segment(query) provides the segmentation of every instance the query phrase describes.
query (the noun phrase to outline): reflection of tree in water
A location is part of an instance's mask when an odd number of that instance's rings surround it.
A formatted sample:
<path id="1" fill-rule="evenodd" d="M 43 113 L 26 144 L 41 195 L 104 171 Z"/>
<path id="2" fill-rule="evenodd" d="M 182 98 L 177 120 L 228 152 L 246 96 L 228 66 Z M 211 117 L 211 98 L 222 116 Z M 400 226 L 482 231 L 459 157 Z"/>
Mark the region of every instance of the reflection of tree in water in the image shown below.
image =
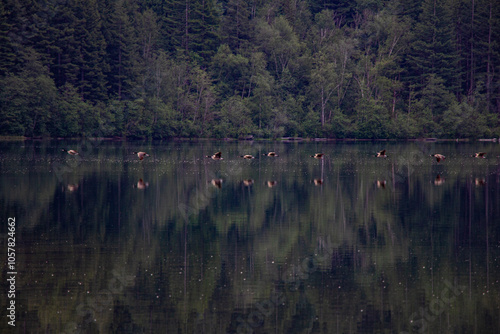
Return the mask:
<path id="1" fill-rule="evenodd" d="M 312 157 L 304 161 L 285 154 L 260 162 L 261 167 L 244 166 L 234 174 L 228 173 L 220 189 L 211 185 L 211 180 L 229 171 L 237 149 L 229 145 L 220 147 L 225 153 L 224 164 L 182 158 L 142 168 L 129 164 L 101 163 L 99 173 L 91 164 L 83 163 L 60 184 L 37 171 L 38 166 L 31 166 L 31 181 L 22 178 L 14 189 L 1 182 L 3 210 L 20 214 L 18 220 L 25 223 L 22 238 L 28 242 L 19 249 L 26 271 L 26 282 L 40 282 L 33 285 L 20 285 L 20 291 L 38 291 L 43 284 L 44 295 L 32 294 L 26 307 L 34 314 L 25 325 L 32 332 L 58 322 L 83 321 L 72 310 L 106 286 L 111 268 L 120 267 L 135 277 L 134 285 L 113 297 L 113 305 L 98 314 L 98 327 L 118 331 L 131 329 L 158 331 L 192 332 L 199 329 L 209 332 L 237 328 L 239 316 L 246 320 L 258 303 L 267 300 L 277 291 L 284 291 L 284 301 L 255 331 L 321 330 L 329 332 L 409 330 L 408 318 L 421 307 L 428 307 L 445 280 L 467 286 L 467 290 L 429 326 L 431 331 L 439 331 L 449 324 L 469 328 L 475 316 L 488 318 L 498 304 L 498 288 L 492 283 L 499 273 L 493 262 L 498 253 L 494 246 L 500 235 L 496 219 L 499 206 L 497 165 L 489 159 L 469 159 L 457 163 L 460 151 L 453 146 L 445 146 L 455 157 L 442 166 L 434 167 L 426 154 L 410 145 L 396 145 L 388 150 L 403 153 L 374 161 L 372 145 L 350 147 L 352 158 L 344 159 L 345 147 L 337 144 L 320 164 Z M 283 271 L 313 257 L 321 239 L 330 237 L 333 248 L 329 261 L 322 262 L 300 279 L 299 291 L 288 291 L 281 280 Z M 203 156 L 203 151 L 216 152 L 216 147 L 181 146 L 185 156 Z M 402 174 L 403 182 L 389 178 L 384 192 L 376 187 L 376 178 L 387 173 Z M 152 182 L 144 192 L 132 187 L 142 177 Z M 179 212 L 178 203 L 191 203 L 193 210 L 186 216 Z M 435 187 L 437 168 L 442 168 L 447 181 Z M 327 181 L 318 190 L 310 180 L 318 174 Z M 308 156 L 309 146 L 289 154 Z M 250 188 L 242 185 L 241 180 L 249 178 L 255 181 Z M 79 184 L 78 190 L 70 193 L 64 185 Z M 264 181 L 272 179 L 279 182 L 270 190 Z M 490 324 L 477 322 L 480 329 L 497 328 Z M 484 185 L 476 186 L 476 178 L 484 179 Z M 162 149 L 174 151 L 175 143 Z"/>

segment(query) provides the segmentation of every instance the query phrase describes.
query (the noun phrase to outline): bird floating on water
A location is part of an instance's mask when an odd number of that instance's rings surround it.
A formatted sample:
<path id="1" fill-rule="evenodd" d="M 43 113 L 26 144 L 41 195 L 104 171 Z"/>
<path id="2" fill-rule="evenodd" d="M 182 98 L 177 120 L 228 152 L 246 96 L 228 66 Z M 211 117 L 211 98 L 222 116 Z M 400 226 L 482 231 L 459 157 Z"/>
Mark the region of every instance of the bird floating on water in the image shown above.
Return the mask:
<path id="1" fill-rule="evenodd" d="M 386 151 L 385 149 L 380 151 L 375 155 L 375 157 L 380 158 L 387 158 Z"/>
<path id="2" fill-rule="evenodd" d="M 277 157 L 278 155 L 274 152 L 269 152 L 266 154 L 264 153 L 263 155 L 271 157 Z"/>
<path id="3" fill-rule="evenodd" d="M 324 153 L 317 153 L 311 156 L 312 157 L 318 159 L 322 159 L 324 157 Z"/>
<path id="4" fill-rule="evenodd" d="M 486 158 L 486 152 L 480 152 L 476 153 L 473 155 L 472 156 L 472 157 L 477 158 Z"/>
<path id="5" fill-rule="evenodd" d="M 207 156 L 205 157 L 210 158 L 214 160 L 223 160 L 222 155 L 221 157 L 222 153 L 221 152 L 217 152 L 212 155 Z"/>
<path id="6" fill-rule="evenodd" d="M 131 154 L 136 154 L 138 156 L 139 160 L 143 160 L 145 157 L 149 157 L 150 155 L 145 152 L 134 152 Z"/>
<path id="7" fill-rule="evenodd" d="M 256 158 L 252 155 L 241 155 L 243 156 L 239 156 L 245 159 L 252 159 Z"/>
<path id="8" fill-rule="evenodd" d="M 440 154 L 432 154 L 429 156 L 436 158 L 437 162 L 439 163 L 440 161 L 445 159 L 446 157 L 444 155 Z"/>
<path id="9" fill-rule="evenodd" d="M 78 155 L 80 154 L 76 151 L 71 149 L 70 150 L 62 149 L 61 151 L 67 152 L 68 154 L 73 155 Z"/>

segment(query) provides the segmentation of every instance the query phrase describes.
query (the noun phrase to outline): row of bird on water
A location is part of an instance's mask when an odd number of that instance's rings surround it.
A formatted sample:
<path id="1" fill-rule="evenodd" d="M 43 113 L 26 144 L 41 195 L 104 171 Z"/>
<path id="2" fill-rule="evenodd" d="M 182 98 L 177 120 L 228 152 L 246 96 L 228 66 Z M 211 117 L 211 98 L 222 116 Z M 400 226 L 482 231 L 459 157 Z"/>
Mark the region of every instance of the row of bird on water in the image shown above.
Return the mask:
<path id="1" fill-rule="evenodd" d="M 211 155 L 205 157 L 215 160 L 223 160 L 221 152 L 217 152 Z M 429 156 L 436 158 L 438 164 L 442 160 L 447 159 L 444 155 L 436 153 Z M 385 149 L 376 153 L 374 157 L 381 158 L 387 158 L 386 151 Z M 472 155 L 472 157 L 479 158 L 486 158 L 486 152 L 479 152 Z M 323 153 L 316 153 L 310 156 L 316 159 L 323 159 L 326 155 Z M 264 156 L 275 157 L 279 156 L 275 152 L 263 153 Z M 239 157 L 246 159 L 253 159 L 256 158 L 252 155 L 243 155 Z"/>
<path id="2" fill-rule="evenodd" d="M 140 179 L 135 186 L 139 189 L 146 189 L 150 184 Z M 213 186 L 220 189 L 223 181 L 222 179 L 212 179 L 210 182 Z M 141 151 L 132 153 L 137 156 L 139 160 L 143 160 L 145 157 L 149 157 L 151 155 Z M 217 152 L 212 155 L 205 156 L 214 160 L 223 160 L 221 152 Z M 443 154 L 431 154 L 430 156 L 435 158 L 438 163 L 446 158 Z M 436 185 L 441 185 L 445 182 L 439 173 L 433 183 Z M 386 151 L 385 149 L 376 153 L 374 157 L 381 158 L 387 158 Z M 377 180 L 376 184 L 378 188 L 386 188 L 386 180 Z M 486 152 L 479 152 L 472 155 L 475 158 L 486 158 Z M 254 180 L 250 179 L 246 179 L 241 182 L 246 186 L 253 186 Z M 277 181 L 271 180 L 266 182 L 266 185 L 270 188 L 277 186 Z M 317 153 L 310 156 L 316 159 L 323 159 L 325 155 L 324 153 Z M 315 178 L 312 182 L 317 186 L 323 185 L 323 179 Z M 61 149 L 71 155 L 79 155 L 78 151 L 72 150 Z M 477 186 L 485 184 L 485 180 L 476 178 L 475 182 Z M 279 157 L 275 152 L 269 152 L 262 155 L 272 157 Z M 242 155 L 241 158 L 248 159 L 254 159 L 254 155 Z M 69 191 L 75 190 L 73 189 Z"/>
<path id="3" fill-rule="evenodd" d="M 149 157 L 150 155 L 145 152 L 133 152 L 131 153 L 138 156 L 139 160 L 143 160 L 145 157 Z M 79 154 L 76 150 L 70 149 L 71 150 L 62 149 L 61 151 L 68 153 L 70 155 L 74 155 L 72 156 L 79 155 Z"/>
<path id="4" fill-rule="evenodd" d="M 222 152 L 218 151 L 212 155 L 205 156 L 214 160 L 223 160 L 222 156 Z M 436 153 L 429 155 L 435 158 L 438 163 L 447 158 L 442 154 Z M 151 156 L 145 152 L 134 152 L 131 154 L 137 155 L 138 159 L 142 160 L 146 157 Z M 387 158 L 386 151 L 385 149 L 376 153 L 374 157 L 381 158 Z M 479 152 L 472 155 L 472 157 L 477 158 L 486 158 L 486 152 Z M 325 155 L 324 153 L 316 153 L 310 156 L 316 159 L 323 159 Z M 264 156 L 273 157 L 278 157 L 278 153 L 274 152 L 263 153 Z M 71 155 L 80 155 L 77 151 L 73 150 L 69 150 L 61 149 Z M 244 159 L 255 159 L 255 156 L 248 154 L 239 156 Z"/>

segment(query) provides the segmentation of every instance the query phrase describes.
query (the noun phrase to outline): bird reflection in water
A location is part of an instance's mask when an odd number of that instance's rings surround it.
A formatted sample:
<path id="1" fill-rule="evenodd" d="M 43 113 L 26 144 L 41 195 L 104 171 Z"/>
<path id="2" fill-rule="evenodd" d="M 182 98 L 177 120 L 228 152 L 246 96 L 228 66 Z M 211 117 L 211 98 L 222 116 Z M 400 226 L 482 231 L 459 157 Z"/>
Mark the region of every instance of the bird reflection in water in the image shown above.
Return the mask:
<path id="1" fill-rule="evenodd" d="M 221 189 L 222 185 L 223 179 L 212 179 L 211 182 L 211 184 L 215 187 L 219 189 Z"/>
<path id="2" fill-rule="evenodd" d="M 68 184 L 67 187 L 66 187 L 69 192 L 73 192 L 77 190 L 79 186 L 77 185 L 79 184 Z"/>
<path id="3" fill-rule="evenodd" d="M 314 178 L 316 179 L 313 179 L 314 185 L 317 186 L 321 186 L 323 183 L 323 179 L 318 178 Z"/>
<path id="4" fill-rule="evenodd" d="M 482 186 L 484 186 L 486 183 L 485 178 L 475 178 L 475 185 L 479 187 Z"/>
<path id="5" fill-rule="evenodd" d="M 269 188 L 275 187 L 276 186 L 278 182 L 273 180 L 274 181 L 267 181 L 266 183 Z"/>
<path id="6" fill-rule="evenodd" d="M 247 179 L 242 181 L 244 185 L 248 187 L 249 186 L 253 185 L 254 181 L 253 179 Z"/>
<path id="7" fill-rule="evenodd" d="M 149 185 L 149 183 L 144 181 L 143 181 L 142 177 L 141 180 L 140 178 L 136 185 L 133 186 L 136 188 L 142 190 L 146 189 Z"/>
<path id="8" fill-rule="evenodd" d="M 433 182 L 435 186 L 441 186 L 445 181 L 445 179 L 439 174 L 437 174 L 437 175 Z"/>

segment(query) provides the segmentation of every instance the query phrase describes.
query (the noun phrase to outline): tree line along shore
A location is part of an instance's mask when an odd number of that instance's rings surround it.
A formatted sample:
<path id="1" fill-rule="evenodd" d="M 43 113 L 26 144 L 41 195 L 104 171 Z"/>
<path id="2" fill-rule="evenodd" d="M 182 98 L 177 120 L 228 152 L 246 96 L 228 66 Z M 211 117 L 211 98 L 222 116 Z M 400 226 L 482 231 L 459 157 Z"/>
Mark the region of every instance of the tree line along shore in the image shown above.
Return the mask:
<path id="1" fill-rule="evenodd" d="M 495 138 L 500 137 L 500 47 L 500 0 L 358 0 L 354 1 L 190 0 L 65 0 L 5 0 L 0 3 L 0 136 L 42 137 L 179 138 L 294 138 L 361 139 L 436 138 L 440 139 Z"/>

